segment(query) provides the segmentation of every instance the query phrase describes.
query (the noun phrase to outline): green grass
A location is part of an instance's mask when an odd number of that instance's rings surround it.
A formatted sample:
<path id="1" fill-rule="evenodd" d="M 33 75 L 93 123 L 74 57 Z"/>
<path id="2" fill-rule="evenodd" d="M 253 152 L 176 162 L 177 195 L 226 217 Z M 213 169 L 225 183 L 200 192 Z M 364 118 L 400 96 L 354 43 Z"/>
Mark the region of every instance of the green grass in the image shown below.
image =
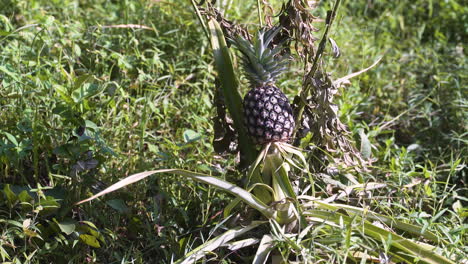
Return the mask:
<path id="1" fill-rule="evenodd" d="M 232 198 L 207 186 L 175 177 L 155 177 L 92 203 L 77 207 L 73 203 L 85 198 L 128 175 L 149 169 L 180 168 L 223 177 L 230 182 L 241 182 L 234 156 L 215 154 L 212 147 L 213 133 L 215 72 L 209 43 L 188 1 L 42 1 L 0 0 L 0 29 L 0 260 L 9 263 L 150 263 L 156 261 L 167 263 L 180 257 L 221 231 L 215 228 L 222 220 L 222 211 Z M 339 114 L 359 146 L 361 139 L 358 131 L 362 128 L 372 145 L 373 166 L 370 171 L 355 176 L 368 181 L 384 182 L 388 186 L 373 193 L 367 203 L 375 210 L 404 222 L 418 224 L 451 243 L 442 247 L 445 253 L 462 258 L 467 252 L 466 216 L 467 196 L 467 72 L 466 49 L 468 10 L 460 1 L 417 1 L 411 4 L 396 1 L 345 1 L 330 34 L 342 51 L 339 59 L 326 58 L 326 69 L 334 79 L 365 68 L 383 54 L 383 59 L 375 68 L 351 80 L 351 85 L 341 89 L 336 101 L 340 107 Z M 316 238 L 332 252 L 324 256 L 315 248 L 300 253 L 313 260 L 324 259 L 334 263 L 343 263 L 342 243 L 348 239 L 358 239 L 320 227 L 331 235 Z M 255 1 L 241 6 L 241 1 L 233 1 L 227 16 L 254 29 L 257 22 Z M 294 68 L 278 82 L 290 97 L 297 95 L 300 80 Z M 250 253 L 245 251 L 232 253 L 226 249 L 225 263 L 242 263 Z M 296 247 L 278 233 L 280 252 L 287 254 Z M 323 17 L 327 6 L 323 5 L 316 10 L 316 15 Z M 148 28 L 131 28 L 130 24 L 144 25 Z M 326 184 L 317 179 L 319 187 L 325 189 Z M 111 25 L 127 25 L 120 28 Z"/>

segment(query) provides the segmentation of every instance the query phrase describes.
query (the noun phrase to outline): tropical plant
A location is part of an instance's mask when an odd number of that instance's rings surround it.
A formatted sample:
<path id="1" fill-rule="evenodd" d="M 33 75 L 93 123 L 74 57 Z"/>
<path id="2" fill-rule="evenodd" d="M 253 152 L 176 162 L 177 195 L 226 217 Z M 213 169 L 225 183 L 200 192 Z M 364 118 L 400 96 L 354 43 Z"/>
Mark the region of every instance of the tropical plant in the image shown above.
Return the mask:
<path id="1" fill-rule="evenodd" d="M 440 248 L 449 243 L 424 228 L 372 210 L 366 202 L 366 197 L 372 196 L 372 191 L 386 187 L 383 183 L 358 181 L 349 175 L 340 193 L 328 196 L 315 190 L 316 183 L 312 173 L 323 170 L 334 160 L 356 173 L 366 170 L 366 164 L 345 133 L 345 129 L 337 117 L 337 108 L 332 102 L 335 89 L 357 73 L 333 81 L 321 66 L 326 44 L 329 40 L 336 56 L 339 52 L 338 47 L 328 35 L 339 6 L 338 0 L 327 16 L 322 38 L 317 48 L 313 48 L 314 41 L 303 36 L 304 30 L 312 30 L 311 22 L 314 18 L 307 15 L 308 3 L 291 0 L 283 8 L 278 26 L 260 30 L 253 45 L 246 40 L 249 36 L 246 30 L 238 27 L 231 27 L 232 23 L 226 20 L 209 4 L 204 8 L 193 5 L 210 38 L 220 86 L 216 88 L 223 98 L 237 135 L 231 139 L 239 144 L 240 154 L 249 166 L 246 172 L 245 185 L 241 187 L 217 177 L 191 171 L 175 169 L 152 170 L 130 176 L 77 204 L 87 202 L 155 174 L 176 175 L 210 185 L 235 196 L 224 212 L 224 219 L 220 224 L 227 228 L 219 235 L 210 239 L 181 258 L 175 263 L 193 263 L 224 246 L 231 250 L 257 245 L 256 251 L 251 258 L 252 263 L 265 263 L 270 255 L 274 263 L 293 261 L 300 263 L 313 263 L 319 260 L 311 256 L 310 251 L 316 251 L 325 260 L 330 252 L 338 251 L 342 262 L 349 260 L 355 262 L 379 261 L 383 263 L 397 262 L 454 263 L 451 256 L 441 256 Z M 274 78 L 284 65 L 277 55 L 282 52 L 282 46 L 268 47 L 276 35 L 283 30 L 277 43 L 290 43 L 294 36 L 297 56 L 301 57 L 306 70 L 303 79 L 303 87 L 295 101 L 295 120 L 289 119 L 292 112 L 285 96 L 273 83 Z M 226 39 L 231 40 L 243 55 L 244 67 L 252 88 L 244 99 L 244 114 L 242 111 L 238 77 Z M 228 228 L 227 221 L 237 216 L 236 208 L 241 202 L 258 212 L 234 221 L 235 227 Z M 276 135 L 274 122 L 281 116 L 283 121 Z M 270 111 L 279 102 L 283 102 L 274 118 Z M 304 150 L 287 143 L 292 135 L 296 141 Z M 344 202 L 348 198 L 363 199 L 360 203 L 353 204 Z M 362 140 L 362 150 L 367 151 L 370 147 L 368 141 Z M 261 150 L 257 152 L 252 142 L 261 143 Z M 340 241 L 344 248 L 333 248 L 335 241 Z M 340 150 L 339 154 L 330 154 L 329 150 Z M 294 122 L 299 127 L 293 132 Z M 285 119 L 292 126 L 286 127 Z M 263 118 L 263 110 L 268 110 Z M 327 259 L 332 263 L 336 259 Z"/>

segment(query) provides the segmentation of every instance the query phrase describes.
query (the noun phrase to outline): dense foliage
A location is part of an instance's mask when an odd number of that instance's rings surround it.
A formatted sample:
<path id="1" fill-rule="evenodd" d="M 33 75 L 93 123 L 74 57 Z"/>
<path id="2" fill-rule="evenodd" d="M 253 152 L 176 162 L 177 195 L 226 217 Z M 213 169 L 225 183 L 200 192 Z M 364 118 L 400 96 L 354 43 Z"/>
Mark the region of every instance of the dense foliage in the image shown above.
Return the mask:
<path id="1" fill-rule="evenodd" d="M 225 177 L 229 182 L 242 182 L 236 170 L 236 156 L 215 154 L 212 145 L 214 131 L 212 121 L 215 77 L 209 43 L 189 1 L 52 1 L 0 0 L 0 260 L 9 263 L 120 263 L 161 261 L 167 263 L 182 256 L 216 233 L 229 196 L 204 185 L 171 177 L 155 177 L 92 203 L 77 207 L 74 203 L 132 173 L 159 168 L 181 168 Z M 383 59 L 375 68 L 351 80 L 350 86 L 341 87 L 337 99 L 341 121 L 346 124 L 358 146 L 368 140 L 373 161 L 372 170 L 354 176 L 365 181 L 382 182 L 388 184 L 371 203 L 376 209 L 408 223 L 417 223 L 449 242 L 445 252 L 467 252 L 467 171 L 467 60 L 464 40 L 468 39 L 468 8 L 458 0 L 441 1 L 416 1 L 410 4 L 400 1 L 346 1 L 341 7 L 331 35 L 340 48 L 341 58 L 327 58 L 326 67 L 335 79 L 367 67 L 383 54 Z M 231 1 L 225 15 L 229 19 L 249 24 L 256 23 L 254 11 L 257 1 Z M 293 65 L 291 70 L 277 82 L 290 98 L 297 94 L 299 65 Z M 332 236 L 327 243 L 338 251 L 343 238 Z M 325 2 L 314 11 L 318 17 L 324 17 L 329 6 Z M 246 255 L 233 253 L 226 262 L 241 262 Z M 330 191 L 340 185 L 329 180 Z"/>

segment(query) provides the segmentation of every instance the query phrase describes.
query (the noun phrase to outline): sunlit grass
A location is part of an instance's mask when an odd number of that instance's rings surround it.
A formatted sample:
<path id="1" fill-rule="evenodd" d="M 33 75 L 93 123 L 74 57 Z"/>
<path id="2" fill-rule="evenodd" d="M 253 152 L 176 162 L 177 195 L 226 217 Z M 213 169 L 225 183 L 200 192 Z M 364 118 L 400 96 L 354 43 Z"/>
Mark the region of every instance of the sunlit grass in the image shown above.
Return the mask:
<path id="1" fill-rule="evenodd" d="M 34 263 L 55 262 L 141 263 L 177 259 L 208 240 L 215 231 L 221 233 L 222 212 L 231 198 L 211 187 L 174 177 L 153 178 L 105 198 L 102 202 L 75 208 L 72 204 L 102 190 L 119 179 L 140 171 L 163 168 L 188 169 L 215 176 L 224 175 L 228 182 L 243 183 L 236 171 L 236 156 L 214 154 L 212 144 L 214 130 L 212 126 L 214 71 L 209 43 L 188 1 L 17 1 L 0 1 L 0 225 L 0 260 L 24 264 L 28 258 Z M 386 2 L 369 4 L 365 1 L 343 3 L 331 35 L 341 49 L 342 57 L 326 61 L 326 70 L 338 78 L 366 67 L 383 55 L 383 61 L 370 71 L 352 80 L 350 86 L 341 88 L 337 102 L 340 108 L 340 119 L 346 124 L 359 145 L 361 140 L 358 131 L 362 128 L 372 146 L 373 166 L 355 177 L 386 184 L 385 188 L 373 191 L 372 196 L 358 198 L 373 210 L 407 223 L 415 223 L 450 243 L 443 246 L 445 253 L 462 258 L 466 248 L 466 203 L 467 109 L 466 96 L 467 66 L 463 40 L 467 8 L 452 0 L 438 3 L 419 1 L 413 4 Z M 343 263 L 359 245 L 378 245 L 373 240 L 361 244 L 359 234 L 340 233 L 318 224 L 312 232 L 316 238 L 298 246 L 279 232 L 274 238 L 283 257 L 290 254 L 290 249 L 305 259 Z M 233 0 L 226 17 L 256 27 L 255 3 L 241 4 Z M 278 82 L 291 98 L 298 92 L 297 72 L 293 69 Z M 314 180 L 321 190 L 337 191 L 333 182 L 317 175 Z M 240 263 L 249 254 L 248 250 L 231 253 L 225 263 Z M 326 8 L 319 8 L 316 15 L 323 15 Z M 145 28 L 129 27 L 142 24 Z"/>

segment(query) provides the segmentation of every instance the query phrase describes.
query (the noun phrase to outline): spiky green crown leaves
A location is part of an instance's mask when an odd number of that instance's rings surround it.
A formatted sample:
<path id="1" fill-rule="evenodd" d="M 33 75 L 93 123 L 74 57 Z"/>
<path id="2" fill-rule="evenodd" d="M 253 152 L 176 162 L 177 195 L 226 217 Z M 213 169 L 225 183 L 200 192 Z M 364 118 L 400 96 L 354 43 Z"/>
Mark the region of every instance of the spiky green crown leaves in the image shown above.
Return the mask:
<path id="1" fill-rule="evenodd" d="M 273 84 L 277 76 L 281 74 L 287 67 L 287 56 L 281 56 L 279 54 L 283 48 L 282 45 L 278 45 L 274 48 L 270 48 L 269 46 L 274 37 L 280 32 L 281 28 L 279 27 L 274 27 L 267 30 L 263 29 L 259 30 L 257 35 L 253 40 L 253 44 L 241 36 L 237 36 L 234 40 L 230 40 L 239 50 L 243 54 L 242 61 L 243 66 L 248 79 L 251 84 L 256 87 L 264 86 L 268 84 Z"/>

